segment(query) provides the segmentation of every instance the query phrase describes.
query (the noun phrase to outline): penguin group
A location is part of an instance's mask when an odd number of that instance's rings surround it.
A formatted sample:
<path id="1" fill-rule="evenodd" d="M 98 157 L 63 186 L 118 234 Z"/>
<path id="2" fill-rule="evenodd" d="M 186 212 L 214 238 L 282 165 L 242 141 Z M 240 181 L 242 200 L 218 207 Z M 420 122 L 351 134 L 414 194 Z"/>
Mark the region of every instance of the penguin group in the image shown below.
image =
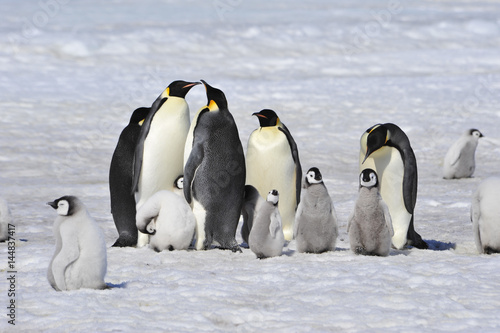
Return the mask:
<path id="1" fill-rule="evenodd" d="M 140 107 L 132 113 L 129 123 L 121 132 L 110 163 L 109 180 L 111 211 L 118 234 L 114 247 L 139 247 L 147 245 L 157 252 L 188 249 L 207 250 L 213 247 L 242 252 L 235 236 L 241 215 L 243 219 L 241 234 L 245 245 L 260 259 L 281 256 L 286 245 L 294 239 L 297 253 L 321 253 L 335 250 L 338 234 L 338 222 L 333 202 L 324 183 L 322 172 L 316 167 L 311 167 L 303 178 L 297 145 L 291 133 L 273 110 L 264 109 L 251 115 L 257 117 L 260 126 L 250 134 L 245 155 L 237 127 L 223 92 L 204 81 L 192 82 L 178 80 L 172 82 L 149 107 Z M 414 212 L 417 196 L 418 179 L 416 158 L 407 135 L 394 123 L 372 125 L 361 135 L 359 158 L 359 192 L 353 211 L 346 222 L 351 251 L 360 255 L 388 256 L 392 247 L 398 250 L 408 246 L 426 250 L 428 245 L 414 228 Z M 47 272 L 47 278 L 51 286 L 58 291 L 83 288 L 106 289 L 104 278 L 107 269 L 106 248 L 102 232 L 79 198 L 67 195 L 48 203 L 58 214 L 53 227 L 56 248 Z M 476 247 L 480 253 L 500 253 L 500 211 L 496 201 L 499 196 L 500 178 L 491 177 L 482 182 L 473 196 L 470 215 Z M 469 129 L 451 146 L 444 159 L 443 179 L 471 178 L 475 168 L 475 151 L 482 134 L 478 129 Z M 202 83 L 205 88 L 207 100 L 190 122 L 189 107 L 185 98 L 190 89 Z M 2 201 L 1 222 L 10 221 L 7 204 Z M 2 222 L 0 229 L 2 236 L 5 230 Z"/>

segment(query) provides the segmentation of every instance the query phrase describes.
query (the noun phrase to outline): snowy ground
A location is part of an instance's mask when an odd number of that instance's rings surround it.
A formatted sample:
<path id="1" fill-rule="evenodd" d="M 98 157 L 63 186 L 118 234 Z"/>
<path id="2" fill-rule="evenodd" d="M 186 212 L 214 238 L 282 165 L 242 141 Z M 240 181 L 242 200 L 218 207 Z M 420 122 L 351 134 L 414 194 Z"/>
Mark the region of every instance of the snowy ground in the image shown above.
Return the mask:
<path id="1" fill-rule="evenodd" d="M 494 332 L 500 330 L 500 256 L 477 255 L 469 215 L 470 197 L 482 179 L 499 172 L 500 152 L 500 3 L 493 1 L 374 1 L 252 1 L 232 0 L 150 1 L 3 0 L 0 17 L 0 195 L 9 202 L 16 227 L 15 298 L 7 297 L 7 247 L 0 244 L 1 304 L 0 331 L 12 330 L 6 308 L 12 298 L 16 303 L 16 329 L 23 331 L 130 331 L 134 330 L 184 332 L 337 332 L 341 331 L 418 332 Z M 281 257 L 258 261 L 248 248 L 242 254 L 217 250 L 156 253 L 148 248 L 109 248 L 107 281 L 114 289 L 54 292 L 46 280 L 46 270 L 55 247 L 51 229 L 56 213 L 44 203 L 69 193 L 80 197 L 104 231 L 108 248 L 118 237 L 109 211 L 108 166 L 118 137 L 134 108 L 148 106 L 173 79 L 204 80 L 225 92 L 244 144 L 259 122 L 250 114 L 267 107 L 275 110 L 297 140 L 304 171 L 313 165 L 321 169 L 341 223 L 337 251 L 318 255 L 297 254 L 292 240 Z M 357 195 L 359 137 L 373 123 L 394 122 L 407 131 L 419 165 L 419 194 L 417 202 L 415 228 L 430 244 L 431 250 L 394 250 L 385 258 L 355 256 L 349 249 L 346 225 Z M 471 126 L 480 129 L 486 137 L 481 140 L 476 154 L 477 166 L 474 179 L 446 181 L 441 178 L 441 163 L 448 146 Z M 187 95 L 192 114 L 206 102 L 204 89 L 196 87 Z"/>

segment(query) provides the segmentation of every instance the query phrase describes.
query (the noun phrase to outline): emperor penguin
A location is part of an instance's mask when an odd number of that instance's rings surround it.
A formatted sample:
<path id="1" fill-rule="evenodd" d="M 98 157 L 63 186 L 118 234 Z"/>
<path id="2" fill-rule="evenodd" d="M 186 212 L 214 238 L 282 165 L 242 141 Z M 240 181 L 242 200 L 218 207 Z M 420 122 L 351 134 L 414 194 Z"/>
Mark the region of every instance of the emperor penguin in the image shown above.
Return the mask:
<path id="1" fill-rule="evenodd" d="M 122 131 L 112 157 L 110 165 L 109 176 L 109 187 L 110 193 L 111 211 L 116 228 L 119 236 L 113 246 L 123 247 L 128 246 L 136 246 L 138 233 L 135 220 L 136 210 L 135 196 L 131 191 L 133 179 L 134 159 L 134 155 L 142 124 L 149 112 L 151 108 L 141 107 L 134 111 L 127 126 Z"/>
<path id="2" fill-rule="evenodd" d="M 359 184 L 359 195 L 353 213 L 349 216 L 347 229 L 349 236 L 351 250 L 356 254 L 386 256 L 389 254 L 391 247 L 391 239 L 394 234 L 390 213 L 388 208 L 379 193 L 379 184 L 377 175 L 375 171 L 371 169 L 365 169 L 360 173 Z"/>
<path id="3" fill-rule="evenodd" d="M 136 194 L 137 209 L 141 207 L 153 194 L 161 190 L 173 190 L 174 179 L 183 172 L 183 161 L 184 147 L 190 124 L 189 108 L 185 98 L 190 89 L 200 83 L 182 81 L 178 80 L 171 83 L 152 105 L 151 110 L 143 123 L 134 156 L 134 178 L 131 191 Z M 137 246 L 144 246 L 148 240 L 147 235 L 139 234 Z"/>
<path id="4" fill-rule="evenodd" d="M 11 223 L 11 215 L 9 207 L 7 201 L 2 198 L 0 198 L 0 242 L 4 242 L 8 240 L 9 238 L 9 226 Z"/>
<path id="5" fill-rule="evenodd" d="M 297 209 L 294 230 L 294 236 L 296 240 L 296 245 L 298 253 L 321 253 L 335 250 L 336 241 L 338 234 L 337 216 L 333 204 L 323 180 L 320 170 L 315 167 L 311 167 L 307 172 L 302 190 L 301 199 Z"/>
<path id="6" fill-rule="evenodd" d="M 380 184 L 380 193 L 384 201 L 388 206 L 392 221 L 394 232 L 392 243 L 396 249 L 402 249 L 406 244 L 421 249 L 427 249 L 428 245 L 414 229 L 414 209 L 417 197 L 417 186 L 418 180 L 416 159 L 407 136 L 397 125 L 390 123 L 376 124 L 365 131 L 360 140 L 360 171 L 367 168 L 374 170 L 377 174 Z"/>
<path id="7" fill-rule="evenodd" d="M 443 167 L 443 179 L 463 178 L 467 178 L 472 176 L 475 170 L 475 153 L 478 143 L 479 138 L 483 137 L 483 135 L 478 129 L 470 129 L 465 132 L 449 149 L 445 155 Z"/>
<path id="8" fill-rule="evenodd" d="M 262 259 L 281 255 L 285 241 L 282 227 L 282 223 L 278 207 L 279 195 L 278 191 L 272 189 L 267 196 L 267 200 L 259 207 L 255 213 L 253 222 L 248 239 L 251 251 L 255 253 L 258 259 Z"/>
<path id="9" fill-rule="evenodd" d="M 194 215 L 190 207 L 184 198 L 168 190 L 163 190 L 157 192 L 152 196 L 138 209 L 136 218 L 138 231 L 150 235 L 149 243 L 151 248 L 157 252 L 165 250 L 187 250 L 191 243 L 194 235 L 196 221 Z"/>
<path id="10" fill-rule="evenodd" d="M 246 184 L 253 185 L 259 192 L 263 198 L 270 189 L 277 189 L 280 194 L 280 203 L 279 208 L 283 224 L 283 228 L 285 239 L 289 241 L 293 238 L 293 227 L 297 206 L 300 201 L 300 197 L 302 177 L 302 171 L 297 146 L 290 132 L 273 110 L 265 109 L 252 115 L 258 117 L 260 127 L 252 132 L 248 140 L 246 160 L 247 173 Z"/>
<path id="11" fill-rule="evenodd" d="M 247 245 L 249 244 L 248 238 L 250 231 L 252 227 L 254 218 L 256 213 L 260 208 L 266 201 L 259 193 L 255 187 L 251 185 L 246 185 L 245 187 L 244 202 L 242 207 L 243 225 L 242 223 L 241 234 L 242 238 Z"/>
<path id="12" fill-rule="evenodd" d="M 184 169 L 184 194 L 187 202 L 192 205 L 196 220 L 196 250 L 208 249 L 214 241 L 223 249 L 230 249 L 234 251 L 242 251 L 234 238 L 239 221 L 243 201 L 245 181 L 245 161 L 244 154 L 236 124 L 228 109 L 226 97 L 222 91 L 201 80 L 205 86 L 208 100 L 207 105 L 199 114 L 193 133 L 193 140 L 192 149 Z"/>
<path id="13" fill-rule="evenodd" d="M 96 221 L 91 217 L 83 203 L 76 196 L 64 196 L 46 204 L 56 209 L 58 216 L 55 220 L 53 230 L 56 241 L 56 249 L 48 268 L 47 278 L 51 286 L 57 291 L 74 290 L 82 288 L 101 289 L 107 288 L 104 279 L 107 267 L 106 246 L 104 236 Z"/>
<path id="14" fill-rule="evenodd" d="M 490 177 L 481 182 L 473 196 L 471 207 L 471 220 L 473 224 L 473 230 L 475 242 L 478 252 L 487 254 L 500 253 L 500 207 L 498 198 L 500 197 L 500 177 Z"/>

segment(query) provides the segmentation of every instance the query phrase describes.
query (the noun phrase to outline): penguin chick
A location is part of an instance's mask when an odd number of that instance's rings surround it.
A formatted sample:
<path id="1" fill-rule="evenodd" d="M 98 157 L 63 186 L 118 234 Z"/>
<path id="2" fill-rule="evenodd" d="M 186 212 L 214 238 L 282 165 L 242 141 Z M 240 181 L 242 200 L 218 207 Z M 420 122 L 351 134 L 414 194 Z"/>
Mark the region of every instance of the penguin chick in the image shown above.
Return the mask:
<path id="1" fill-rule="evenodd" d="M 471 220 L 473 224 L 473 228 L 475 243 L 479 253 L 491 254 L 494 253 L 500 253 L 500 206 L 498 200 L 500 196 L 500 177 L 491 177 L 484 180 L 479 186 L 473 196 L 471 208 Z"/>
<path id="2" fill-rule="evenodd" d="M 156 193 L 152 196 L 139 208 L 136 216 L 137 226 L 138 230 L 142 232 L 150 235 L 149 245 L 158 253 L 166 249 L 171 250 L 187 250 L 193 238 L 196 223 L 194 215 L 190 207 L 182 196 L 167 190 L 163 190 Z"/>
<path id="3" fill-rule="evenodd" d="M 321 253 L 334 250 L 338 233 L 337 219 L 333 204 L 318 168 L 314 167 L 309 169 L 306 175 L 300 202 L 297 209 L 295 221 L 294 231 L 297 247 L 297 251 L 301 253 L 305 252 L 310 253 Z"/>
<path id="4" fill-rule="evenodd" d="M 350 245 L 351 250 L 356 254 L 386 256 L 388 255 L 391 247 L 391 239 L 394 234 L 391 219 L 388 208 L 379 193 L 379 184 L 376 172 L 371 169 L 364 169 L 360 175 L 360 180 L 359 195 L 353 212 L 349 218 L 347 230 L 349 235 Z"/>
<path id="5" fill-rule="evenodd" d="M 0 198 L 0 242 L 4 242 L 9 239 L 9 225 L 11 222 L 11 216 L 9 208 L 7 203 L 4 199 Z"/>
<path id="6" fill-rule="evenodd" d="M 183 175 L 179 175 L 174 182 L 173 192 L 182 197 L 183 198 L 184 198 L 183 187 L 184 178 Z"/>
<path id="7" fill-rule="evenodd" d="M 76 196 L 64 196 L 47 204 L 57 210 L 58 216 L 55 221 L 53 229 L 56 242 L 56 249 L 48 269 L 47 277 L 50 284 L 56 291 L 73 290 L 83 288 L 102 289 L 107 288 L 104 279 L 107 267 L 106 246 L 103 233 L 95 221 L 89 214 L 83 203 Z"/>
<path id="8" fill-rule="evenodd" d="M 279 193 L 275 190 L 271 190 L 267 197 L 267 201 L 263 203 L 255 213 L 252 227 L 249 236 L 249 246 L 252 252 L 256 254 L 257 258 L 261 259 L 271 257 L 280 256 L 285 242 L 280 215 L 278 208 Z"/>
<path id="9" fill-rule="evenodd" d="M 249 244 L 248 238 L 252 227 L 255 214 L 260 208 L 261 205 L 266 202 L 260 195 L 256 188 L 251 185 L 246 185 L 245 188 L 244 203 L 242 207 L 243 224 L 241 230 L 241 234 L 243 239 L 245 243 Z"/>
<path id="10" fill-rule="evenodd" d="M 467 178 L 472 176 L 475 170 L 475 153 L 478 143 L 479 138 L 483 137 L 483 135 L 478 129 L 470 129 L 465 132 L 449 149 L 445 155 L 443 167 L 443 179 L 463 178 Z"/>

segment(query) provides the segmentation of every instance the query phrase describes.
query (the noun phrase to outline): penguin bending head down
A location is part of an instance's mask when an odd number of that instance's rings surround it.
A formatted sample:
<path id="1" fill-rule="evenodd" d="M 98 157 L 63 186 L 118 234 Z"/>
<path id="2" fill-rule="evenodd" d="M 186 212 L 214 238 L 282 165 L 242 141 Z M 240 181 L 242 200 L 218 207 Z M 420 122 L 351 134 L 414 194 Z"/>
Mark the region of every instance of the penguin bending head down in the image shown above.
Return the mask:
<path id="1" fill-rule="evenodd" d="M 202 80 L 206 89 L 208 101 L 206 107 L 200 111 L 193 132 L 193 140 L 192 147 L 184 169 L 184 194 L 187 202 L 192 205 L 196 220 L 196 246 L 197 250 L 209 249 L 213 242 L 218 243 L 222 249 L 229 249 L 242 252 L 235 238 L 243 202 L 246 170 L 244 154 L 236 124 L 228 109 L 226 97 L 222 91 L 211 86 Z"/>
<path id="2" fill-rule="evenodd" d="M 183 163 L 184 147 L 190 124 L 189 108 L 184 96 L 195 86 L 200 82 L 189 82 L 178 80 L 171 83 L 155 101 L 142 126 L 134 156 L 134 177 L 131 191 L 136 194 L 137 210 L 153 195 L 160 190 L 174 190 L 174 181 L 183 171 Z M 147 235 L 139 234 L 137 246 L 144 246 L 148 241 Z"/>
<path id="3" fill-rule="evenodd" d="M 386 256 L 389 254 L 391 246 L 391 238 L 394 234 L 390 214 L 388 208 L 379 193 L 379 184 L 377 175 L 375 171 L 371 169 L 364 169 L 360 175 L 359 195 L 353 212 L 349 218 L 347 229 L 349 236 L 351 250 L 356 254 Z"/>
<path id="4" fill-rule="evenodd" d="M 48 268 L 47 277 L 50 284 L 56 291 L 73 290 L 83 288 L 102 289 L 107 288 L 104 279 L 107 267 L 106 246 L 103 233 L 95 221 L 90 215 L 84 205 L 76 196 L 64 196 L 46 204 L 57 210 L 58 216 L 55 221 L 53 229 L 56 242 L 56 249 Z"/>
<path id="5" fill-rule="evenodd" d="M 314 167 L 308 170 L 305 179 L 300 202 L 297 209 L 294 231 L 298 252 L 317 253 L 321 253 L 335 250 L 335 246 L 338 233 L 337 219 L 333 203 L 324 184 L 322 175 L 318 168 Z"/>
<path id="6" fill-rule="evenodd" d="M 248 239 L 250 250 L 256 254 L 257 258 L 262 259 L 281 255 L 285 241 L 282 226 L 280 214 L 278 208 L 279 194 L 277 190 L 272 190 L 268 193 L 267 200 L 260 205 L 255 213 L 253 222 Z"/>
<path id="7" fill-rule="evenodd" d="M 295 213 L 300 200 L 302 176 L 302 171 L 297 146 L 289 130 L 280 120 L 276 113 L 273 110 L 265 109 L 252 114 L 258 118 L 260 127 L 252 132 L 248 140 L 246 160 L 247 172 L 246 184 L 253 185 L 258 191 L 262 197 L 266 196 L 269 189 L 276 189 L 280 194 L 280 202 L 279 209 L 283 223 L 283 229 L 286 241 L 293 239 L 293 228 L 295 217 Z"/>
<path id="8" fill-rule="evenodd" d="M 369 168 L 375 171 L 378 176 L 380 187 L 380 193 L 384 201 L 388 206 L 392 221 L 394 232 L 392 243 L 395 248 L 402 249 L 406 244 L 422 249 L 427 249 L 428 245 L 414 229 L 414 209 L 417 197 L 417 186 L 418 180 L 416 159 L 407 136 L 397 125 L 390 123 L 374 125 L 365 131 L 360 140 L 360 171 Z"/>
<path id="9" fill-rule="evenodd" d="M 443 167 L 443 179 L 463 178 L 467 178 L 472 176 L 475 170 L 475 153 L 478 143 L 479 138 L 483 137 L 483 135 L 477 128 L 468 130 L 450 147 L 445 156 Z"/>
<path id="10" fill-rule="evenodd" d="M 500 205 L 497 203 L 500 196 L 500 177 L 490 177 L 481 182 L 473 196 L 471 208 L 471 220 L 473 224 L 473 229 L 475 242 L 478 252 L 486 254 L 500 253 Z"/>

